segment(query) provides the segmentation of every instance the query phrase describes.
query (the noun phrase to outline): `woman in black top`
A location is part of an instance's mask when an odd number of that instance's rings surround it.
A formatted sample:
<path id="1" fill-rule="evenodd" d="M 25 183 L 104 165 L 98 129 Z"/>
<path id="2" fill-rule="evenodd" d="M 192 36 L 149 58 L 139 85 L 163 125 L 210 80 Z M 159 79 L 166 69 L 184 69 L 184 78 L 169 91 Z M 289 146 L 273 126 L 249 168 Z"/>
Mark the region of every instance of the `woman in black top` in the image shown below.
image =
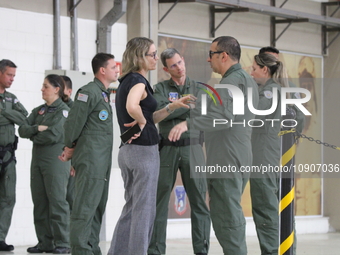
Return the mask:
<path id="1" fill-rule="evenodd" d="M 110 248 L 108 254 L 141 255 L 146 254 L 151 237 L 156 210 L 156 197 L 159 168 L 158 137 L 158 133 L 155 124 L 163 119 L 173 112 L 177 108 L 184 107 L 189 108 L 190 96 L 184 97 L 168 105 L 161 110 L 155 111 L 157 103 L 153 96 L 153 91 L 146 77 L 149 70 L 155 70 L 158 58 L 156 48 L 152 40 L 142 37 L 138 37 L 130 40 L 127 44 L 122 60 L 123 72 L 116 95 L 116 106 L 117 116 L 121 132 L 122 133 L 132 126 L 138 124 L 142 131 L 134 136 L 129 142 L 121 147 L 118 156 L 118 162 L 121 169 L 125 190 L 125 198 L 126 202 L 119 220 L 116 226 Z"/>

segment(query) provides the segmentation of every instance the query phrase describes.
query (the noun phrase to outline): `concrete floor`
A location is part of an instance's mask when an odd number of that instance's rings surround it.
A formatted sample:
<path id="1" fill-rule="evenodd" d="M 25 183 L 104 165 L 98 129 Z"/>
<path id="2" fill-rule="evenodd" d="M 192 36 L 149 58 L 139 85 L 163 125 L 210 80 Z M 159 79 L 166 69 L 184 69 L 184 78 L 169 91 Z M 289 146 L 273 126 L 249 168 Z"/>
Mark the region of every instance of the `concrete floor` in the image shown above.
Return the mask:
<path id="1" fill-rule="evenodd" d="M 340 233 L 329 233 L 327 234 L 314 234 L 298 235 L 297 255 L 302 255 L 306 254 L 311 255 L 340 255 Z M 193 254 L 191 246 L 191 239 L 172 239 L 167 241 L 167 255 L 188 255 Z M 250 255 L 260 255 L 258 243 L 256 237 L 247 237 L 248 253 Z M 216 239 L 212 237 L 209 255 L 222 255 L 222 250 Z M 27 254 L 26 250 L 28 246 L 23 246 L 14 248 L 16 249 L 12 252 L 0 252 L 1 255 L 10 254 L 15 254 L 20 255 Z M 101 246 L 103 254 L 107 254 L 110 244 L 109 242 L 102 242 Z"/>

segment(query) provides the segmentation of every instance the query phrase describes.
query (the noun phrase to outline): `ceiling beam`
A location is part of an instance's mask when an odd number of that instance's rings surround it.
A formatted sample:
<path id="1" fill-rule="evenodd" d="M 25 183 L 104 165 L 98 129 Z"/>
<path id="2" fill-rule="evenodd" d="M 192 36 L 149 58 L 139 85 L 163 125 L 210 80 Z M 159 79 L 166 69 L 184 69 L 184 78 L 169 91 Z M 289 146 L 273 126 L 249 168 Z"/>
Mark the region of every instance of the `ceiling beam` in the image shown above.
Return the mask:
<path id="1" fill-rule="evenodd" d="M 290 19 L 294 20 L 301 19 L 307 19 L 311 23 L 327 26 L 336 27 L 340 27 L 340 19 L 325 16 L 306 13 L 293 10 L 283 9 L 282 8 L 265 5 L 238 0 L 195 0 L 196 3 L 201 3 L 206 4 L 223 7 L 246 8 L 248 8 L 250 12 L 268 15 L 270 16 L 274 16 L 286 19 Z"/>

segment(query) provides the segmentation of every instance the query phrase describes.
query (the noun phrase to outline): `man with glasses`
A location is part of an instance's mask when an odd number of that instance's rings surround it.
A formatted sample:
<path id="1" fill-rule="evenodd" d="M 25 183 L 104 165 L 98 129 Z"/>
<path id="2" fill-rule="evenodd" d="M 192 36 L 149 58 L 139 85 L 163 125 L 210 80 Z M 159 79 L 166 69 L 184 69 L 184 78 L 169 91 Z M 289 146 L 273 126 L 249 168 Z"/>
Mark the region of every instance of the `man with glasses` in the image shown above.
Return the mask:
<path id="1" fill-rule="evenodd" d="M 245 228 L 246 224 L 241 205 L 241 197 L 245 186 L 249 178 L 249 173 L 243 171 L 244 167 L 251 166 L 252 162 L 251 139 L 251 127 L 246 123 L 255 117 L 250 111 L 247 104 L 251 98 L 255 110 L 259 100 L 257 85 L 251 76 L 244 71 L 239 63 L 241 52 L 240 46 L 238 42 L 235 38 L 228 36 L 221 36 L 212 41 L 210 48 L 208 61 L 213 71 L 222 75 L 220 83 L 234 86 L 242 91 L 244 98 L 244 114 L 240 115 L 233 114 L 233 95 L 230 90 L 223 88 L 216 89 L 221 99 L 222 104 L 216 104 L 208 97 L 206 102 L 207 108 L 207 114 L 202 115 L 196 112 L 194 117 L 188 118 L 183 122 L 177 125 L 170 131 L 169 140 L 174 141 L 178 140 L 180 134 L 193 128 L 205 131 L 205 141 L 207 156 L 207 168 L 214 166 L 218 166 L 226 170 L 213 174 L 209 174 L 208 185 L 208 190 L 210 198 L 210 212 L 214 230 L 217 238 L 223 249 L 224 255 L 247 255 Z M 223 125 L 212 125 L 216 119 L 222 120 L 226 120 Z M 252 88 L 252 94 L 248 94 L 248 88 Z M 199 101 L 196 108 L 200 108 L 201 103 Z"/>
<path id="2" fill-rule="evenodd" d="M 159 131 L 161 136 L 160 149 L 160 169 L 157 192 L 157 209 L 152 238 L 148 250 L 148 254 L 165 254 L 166 246 L 166 232 L 168 213 L 169 199 L 176 180 L 178 169 L 180 170 L 185 192 L 177 193 L 176 199 L 180 200 L 186 192 L 190 201 L 191 213 L 192 241 L 194 254 L 205 255 L 208 253 L 210 232 L 210 218 L 209 211 L 205 202 L 207 185 L 204 173 L 196 178 L 192 175 L 194 166 L 205 166 L 205 161 L 202 146 L 203 141 L 202 132 L 193 129 L 182 134 L 179 140 L 175 142 L 170 141 L 167 137 L 171 129 L 177 124 L 190 117 L 190 109 L 185 108 L 181 108 L 176 110 L 166 118 L 159 123 Z M 170 74 L 171 78 L 155 85 L 155 91 L 154 96 L 158 103 L 157 110 L 163 108 L 171 102 L 189 94 L 197 96 L 202 86 L 189 78 L 186 74 L 186 69 L 184 59 L 176 49 L 172 48 L 168 48 L 162 52 L 161 59 L 164 71 Z M 178 214 L 186 208 L 181 208 L 180 201 L 178 205 Z"/>

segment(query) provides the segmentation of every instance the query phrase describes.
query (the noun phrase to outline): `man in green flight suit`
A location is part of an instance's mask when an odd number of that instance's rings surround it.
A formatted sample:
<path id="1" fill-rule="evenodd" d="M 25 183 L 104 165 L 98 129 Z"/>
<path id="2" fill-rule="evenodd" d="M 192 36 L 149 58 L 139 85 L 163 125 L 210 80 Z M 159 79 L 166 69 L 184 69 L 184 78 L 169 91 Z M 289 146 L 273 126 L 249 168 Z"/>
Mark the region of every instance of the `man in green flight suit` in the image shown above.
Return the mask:
<path id="1" fill-rule="evenodd" d="M 159 131 L 162 137 L 160 144 L 160 171 L 157 190 L 157 209 L 152 238 L 148 250 L 148 254 L 165 254 L 166 246 L 166 231 L 169 200 L 176 179 L 178 168 L 180 171 L 184 187 L 189 199 L 191 210 L 192 242 L 194 253 L 202 255 L 208 253 L 210 233 L 210 217 L 208 208 L 205 201 L 207 185 L 204 173 L 196 178 L 192 175 L 194 165 L 205 166 L 205 161 L 202 146 L 203 138 L 200 131 L 192 129 L 182 134 L 180 140 L 176 142 L 172 142 L 167 139 L 169 133 L 173 126 L 181 122 L 190 116 L 190 109 L 182 108 L 177 110 L 159 123 Z M 190 94 L 195 96 L 199 93 L 201 85 L 187 77 L 184 59 L 175 48 L 170 48 L 163 51 L 161 55 L 161 60 L 165 71 L 171 75 L 171 79 L 156 84 L 154 96 L 158 104 L 157 109 L 163 109 L 168 103 L 178 99 L 182 96 Z"/>
<path id="2" fill-rule="evenodd" d="M 14 80 L 17 66 L 11 61 L 6 59 L 0 60 L 0 251 L 10 251 L 14 250 L 14 245 L 7 245 L 5 241 L 11 222 L 13 209 L 15 204 L 16 174 L 16 167 L 15 152 L 17 145 L 17 138 L 15 135 L 15 124 L 21 125 L 25 119 L 28 113 L 22 104 L 18 100 L 15 95 L 7 91 L 6 89 L 10 88 Z"/>
<path id="3" fill-rule="evenodd" d="M 225 255 L 247 255 L 245 228 L 246 224 L 241 205 L 241 197 L 250 174 L 243 170 L 252 164 L 251 137 L 252 128 L 246 123 L 255 117 L 248 107 L 248 101 L 252 100 L 253 107 L 256 109 L 259 99 L 257 85 L 250 75 L 245 72 L 239 63 L 241 52 L 240 45 L 235 38 L 228 36 L 222 36 L 213 40 L 210 48 L 208 61 L 211 65 L 213 71 L 223 76 L 219 86 L 215 86 L 216 91 L 219 95 L 221 100 L 219 104 L 215 104 L 213 99 L 207 98 L 206 103 L 198 97 L 197 105 L 195 109 L 203 111 L 206 105 L 207 113 L 194 112 L 190 118 L 174 127 L 169 134 L 169 140 L 177 141 L 182 133 L 192 128 L 205 131 L 205 142 L 207 154 L 207 169 L 225 169 L 216 173 L 209 172 L 208 189 L 210 200 L 210 213 L 215 233 Z M 243 114 L 234 114 L 232 110 L 240 110 L 233 106 L 236 96 L 242 95 L 243 100 Z M 252 94 L 248 94 L 248 88 L 252 88 Z M 225 85 L 231 86 L 226 90 Z"/>
<path id="4" fill-rule="evenodd" d="M 72 165 L 75 171 L 75 194 L 71 216 L 70 231 L 70 238 L 72 253 L 74 255 L 102 255 L 99 245 L 99 234 L 103 215 L 105 210 L 108 194 L 108 187 L 111 168 L 111 163 L 113 140 L 113 129 L 112 110 L 107 90 L 110 84 L 117 80 L 119 71 L 113 55 L 105 53 L 98 53 L 92 60 L 92 67 L 95 77 L 93 81 L 79 89 L 75 96 L 75 100 L 64 127 L 65 133 L 65 147 L 63 153 L 59 158 L 64 161 L 72 158 Z"/>

